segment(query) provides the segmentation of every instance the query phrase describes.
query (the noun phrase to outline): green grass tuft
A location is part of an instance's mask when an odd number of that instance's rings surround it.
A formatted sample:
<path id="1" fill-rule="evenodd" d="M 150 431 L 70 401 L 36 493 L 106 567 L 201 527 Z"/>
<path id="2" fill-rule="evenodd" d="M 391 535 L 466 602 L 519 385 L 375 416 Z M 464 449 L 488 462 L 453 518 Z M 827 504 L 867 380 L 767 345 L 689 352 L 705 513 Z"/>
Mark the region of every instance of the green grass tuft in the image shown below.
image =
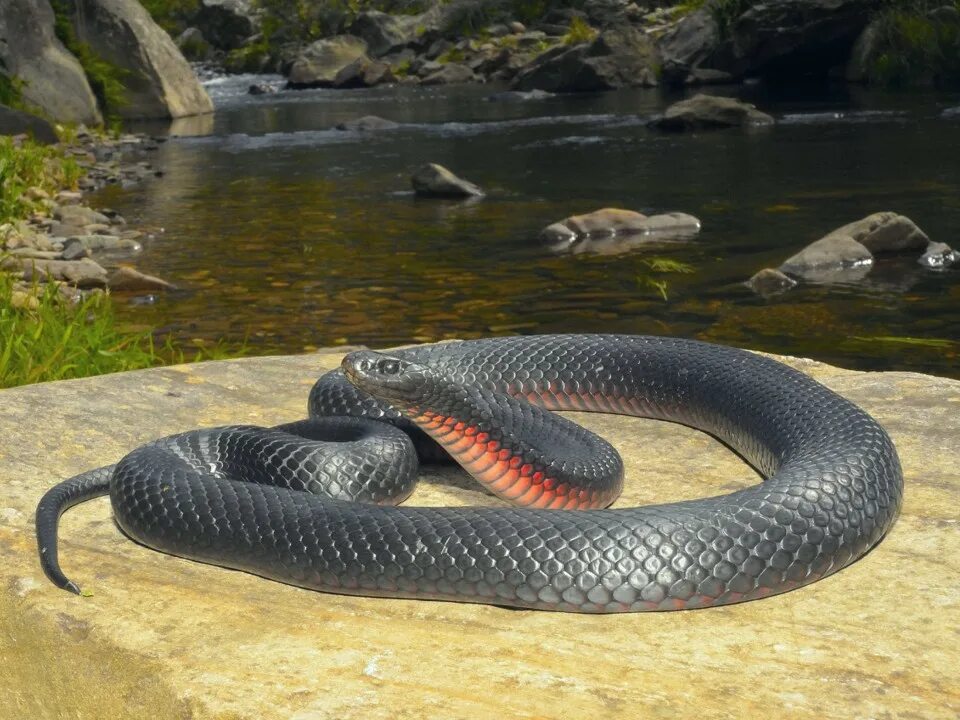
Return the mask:
<path id="1" fill-rule="evenodd" d="M 923 84 L 945 85 L 960 84 L 960 17 L 939 16 L 931 18 L 930 11 L 951 5 L 941 0 L 930 2 L 923 0 L 889 0 L 876 18 L 877 38 L 872 60 L 867 67 L 868 79 L 871 83 L 888 86 L 905 86 Z M 960 12 L 960 1 L 954 1 L 952 7 Z"/>
<path id="2" fill-rule="evenodd" d="M 65 154 L 61 148 L 27 142 L 17 147 L 10 137 L 0 137 L 0 224 L 23 219 L 36 209 L 36 204 L 23 194 L 29 187 L 38 187 L 52 194 L 61 189 L 75 188 L 82 172 L 75 158 Z"/>
<path id="3" fill-rule="evenodd" d="M 579 17 L 574 17 L 570 23 L 568 32 L 563 37 L 562 41 L 564 45 L 576 45 L 592 41 L 597 35 L 597 31 L 589 25 L 586 21 Z"/>

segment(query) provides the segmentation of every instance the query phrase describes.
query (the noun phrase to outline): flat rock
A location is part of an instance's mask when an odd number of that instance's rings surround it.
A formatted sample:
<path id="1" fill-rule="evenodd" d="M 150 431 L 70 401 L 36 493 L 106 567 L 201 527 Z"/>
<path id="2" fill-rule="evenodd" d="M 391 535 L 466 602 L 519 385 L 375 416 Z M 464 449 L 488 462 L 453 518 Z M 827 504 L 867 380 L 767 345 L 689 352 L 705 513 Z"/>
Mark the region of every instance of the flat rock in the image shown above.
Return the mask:
<path id="1" fill-rule="evenodd" d="M 757 109 L 754 105 L 726 97 L 698 94 L 693 97 L 671 105 L 662 116 L 654 119 L 649 123 L 651 127 L 666 131 L 684 131 L 731 127 L 744 127 L 772 125 L 775 121 L 773 117 Z"/>
<path id="2" fill-rule="evenodd" d="M 65 225 L 83 227 L 94 224 L 110 226 L 110 218 L 104 214 L 100 213 L 82 205 L 65 205 L 57 208 L 54 212 L 54 218 Z"/>
<path id="3" fill-rule="evenodd" d="M 540 240 L 552 245 L 568 245 L 580 240 L 625 235 L 655 235 L 660 239 L 670 236 L 674 237 L 694 235 L 700 231 L 701 223 L 696 217 L 683 213 L 671 213 L 649 216 L 634 211 L 617 208 L 604 208 L 587 214 L 572 216 L 546 227 L 540 234 Z"/>
<path id="4" fill-rule="evenodd" d="M 95 261 L 85 257 L 77 260 L 55 260 L 8 257 L 0 262 L 0 267 L 11 269 L 20 269 L 24 280 L 31 280 L 36 279 L 48 281 L 52 280 L 68 282 L 81 288 L 106 287 L 107 271 Z"/>
<path id="5" fill-rule="evenodd" d="M 855 267 L 871 267 L 874 261 L 873 256 L 866 247 L 847 234 L 834 232 L 812 243 L 780 265 L 779 269 L 784 273 L 816 281 L 823 281 L 829 274 Z"/>
<path id="6" fill-rule="evenodd" d="M 960 708 L 955 678 L 960 652 L 950 621 L 960 615 L 960 480 L 956 468 L 956 440 L 960 435 L 960 382 L 912 373 L 847 371 L 799 358 L 787 361 L 867 409 L 889 430 L 903 462 L 906 490 L 902 512 L 890 534 L 867 556 L 839 573 L 797 591 L 760 601 L 705 610 L 612 616 L 578 616 L 454 603 L 338 596 L 307 591 L 250 575 L 160 554 L 127 540 L 113 523 L 108 499 L 92 501 L 65 513 L 60 529 L 62 566 L 93 595 L 80 598 L 53 588 L 40 573 L 32 517 L 41 493 L 63 478 L 115 460 L 150 439 L 199 426 L 244 423 L 270 425 L 302 418 L 309 389 L 320 372 L 340 364 L 340 352 L 202 363 L 0 390 L 0 432 L 9 439 L 0 452 L 3 499 L 0 503 L 0 657 L 0 687 L 12 717 L 132 718 L 142 716 L 220 720 L 332 718 L 374 720 L 403 716 L 472 718 L 667 717 L 764 717 L 784 706 L 791 718 L 876 717 L 956 718 Z M 571 417 L 608 438 L 625 457 L 626 483 L 619 507 L 724 494 L 757 481 L 755 474 L 719 442 L 689 428 L 650 420 L 571 413 Z M 411 505 L 501 505 L 452 467 L 426 471 Z"/>
<path id="7" fill-rule="evenodd" d="M 484 195 L 483 191 L 476 185 L 459 177 L 443 166 L 433 163 L 428 163 L 417 170 L 411 178 L 411 184 L 416 194 L 423 197 L 479 197 Z"/>
<path id="8" fill-rule="evenodd" d="M 120 266 L 110 274 L 107 283 L 111 290 L 122 291 L 163 291 L 175 289 L 175 285 L 158 277 L 146 274 L 128 266 Z"/>

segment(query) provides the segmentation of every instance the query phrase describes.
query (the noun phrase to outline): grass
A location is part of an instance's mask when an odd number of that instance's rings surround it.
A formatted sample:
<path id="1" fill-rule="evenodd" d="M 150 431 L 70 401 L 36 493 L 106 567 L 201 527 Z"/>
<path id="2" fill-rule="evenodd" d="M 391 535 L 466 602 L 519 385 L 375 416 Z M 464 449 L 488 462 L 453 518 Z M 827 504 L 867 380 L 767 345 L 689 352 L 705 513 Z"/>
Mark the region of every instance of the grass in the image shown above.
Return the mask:
<path id="1" fill-rule="evenodd" d="M 61 189 L 71 189 L 75 188 L 82 172 L 75 158 L 56 146 L 45 146 L 27 142 L 20 146 L 15 145 L 11 138 L 0 136 L 0 224 L 24 219 L 37 209 L 36 203 L 25 196 L 25 191 L 32 187 L 40 188 L 52 194 Z"/>
<path id="2" fill-rule="evenodd" d="M 656 257 L 641 261 L 650 269 L 651 273 L 662 274 L 669 274 L 673 273 L 686 274 L 695 273 L 695 268 L 690 264 L 668 258 Z M 669 285 L 667 280 L 651 275 L 641 275 L 636 278 L 638 284 L 656 291 L 664 302 L 669 301 L 668 293 Z"/>
<path id="3" fill-rule="evenodd" d="M 871 83 L 886 86 L 903 86 L 923 84 L 946 85 L 960 84 L 960 19 L 932 19 L 928 12 L 949 4 L 941 0 L 934 2 L 927 0 L 889 0 L 876 18 L 877 37 L 872 60 L 868 65 L 868 78 Z M 960 0 L 951 3 L 955 9 L 960 10 Z"/>
<path id="4" fill-rule="evenodd" d="M 580 17 L 574 17 L 570 23 L 568 32 L 564 36 L 562 40 L 564 45 L 576 45 L 592 41 L 597 36 L 597 30 L 591 27 L 585 20 Z"/>

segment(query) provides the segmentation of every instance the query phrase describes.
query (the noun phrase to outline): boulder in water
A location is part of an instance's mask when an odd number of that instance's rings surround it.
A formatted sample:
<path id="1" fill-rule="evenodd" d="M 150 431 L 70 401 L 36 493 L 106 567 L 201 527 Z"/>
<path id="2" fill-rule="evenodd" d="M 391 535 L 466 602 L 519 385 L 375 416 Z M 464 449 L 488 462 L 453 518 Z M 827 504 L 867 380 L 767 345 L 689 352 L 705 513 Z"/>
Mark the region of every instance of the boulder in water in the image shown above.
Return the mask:
<path id="1" fill-rule="evenodd" d="M 366 57 L 367 45 L 362 39 L 348 35 L 343 35 L 332 38 L 316 41 L 303 50 L 292 64 L 288 76 L 288 85 L 294 88 L 331 87 L 340 71 L 357 60 Z"/>
<path id="2" fill-rule="evenodd" d="M 651 127 L 666 131 L 684 131 L 731 127 L 740 127 L 772 125 L 775 121 L 773 117 L 758 110 L 754 105 L 742 102 L 733 98 L 700 94 L 671 105 L 662 116 L 654 119 L 649 123 Z"/>
<path id="3" fill-rule="evenodd" d="M 430 163 L 421 167 L 411 178 L 411 182 L 416 195 L 424 197 L 479 197 L 484 195 L 483 191 L 476 185 L 458 177 L 448 169 L 438 164 Z"/>

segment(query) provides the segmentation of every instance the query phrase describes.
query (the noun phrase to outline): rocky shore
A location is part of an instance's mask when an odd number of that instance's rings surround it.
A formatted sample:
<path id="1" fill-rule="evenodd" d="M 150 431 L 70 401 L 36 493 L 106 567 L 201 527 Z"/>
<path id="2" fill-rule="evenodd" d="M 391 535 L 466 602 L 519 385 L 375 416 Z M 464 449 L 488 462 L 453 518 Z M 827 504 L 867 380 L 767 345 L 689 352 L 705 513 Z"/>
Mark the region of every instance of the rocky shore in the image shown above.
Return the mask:
<path id="1" fill-rule="evenodd" d="M 48 282 L 54 284 L 65 298 L 76 302 L 83 294 L 108 289 L 115 291 L 153 292 L 173 289 L 172 283 L 139 272 L 131 262 L 156 229 L 130 227 L 122 216 L 108 208 L 93 209 L 84 203 L 84 193 L 114 184 L 129 185 L 163 174 L 149 158 L 165 140 L 141 134 L 124 134 L 114 137 L 93 133 L 81 126 L 70 141 L 63 144 L 62 150 L 77 162 L 82 172 L 77 189 L 51 193 L 39 187 L 29 187 L 23 192 L 35 209 L 28 218 L 0 224 L 0 269 L 17 276 L 11 300 L 14 306 L 35 307 Z M 15 143 L 25 141 L 24 136 L 14 138 Z"/>

